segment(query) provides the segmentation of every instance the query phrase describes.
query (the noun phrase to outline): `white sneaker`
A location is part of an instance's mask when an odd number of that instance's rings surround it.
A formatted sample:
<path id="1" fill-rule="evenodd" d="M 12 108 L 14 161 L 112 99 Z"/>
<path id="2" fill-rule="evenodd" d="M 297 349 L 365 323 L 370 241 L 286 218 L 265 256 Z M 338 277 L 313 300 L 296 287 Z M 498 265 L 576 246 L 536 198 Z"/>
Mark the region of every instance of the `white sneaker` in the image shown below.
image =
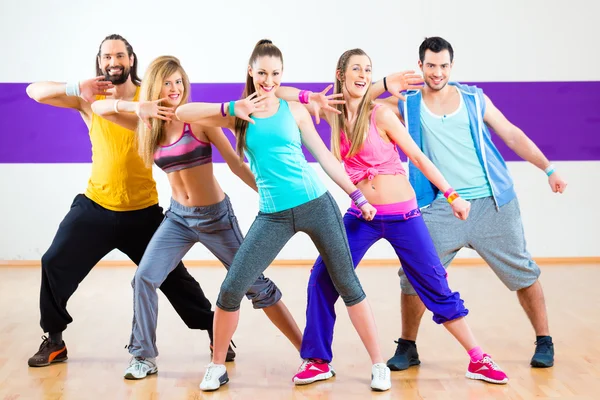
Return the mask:
<path id="1" fill-rule="evenodd" d="M 206 391 L 213 391 L 219 389 L 220 386 L 226 384 L 229 380 L 226 369 L 225 365 L 221 365 L 215 364 L 211 362 L 207 367 L 203 380 L 199 386 L 201 390 Z"/>
<path id="2" fill-rule="evenodd" d="M 377 391 L 388 391 L 391 387 L 391 381 L 390 370 L 385 363 L 377 363 L 372 366 L 372 377 L 371 386 L 372 390 Z"/>
<path id="3" fill-rule="evenodd" d="M 132 357 L 128 367 L 125 371 L 124 378 L 136 380 L 145 378 L 147 375 L 151 375 L 157 373 L 158 371 L 155 358 Z"/>

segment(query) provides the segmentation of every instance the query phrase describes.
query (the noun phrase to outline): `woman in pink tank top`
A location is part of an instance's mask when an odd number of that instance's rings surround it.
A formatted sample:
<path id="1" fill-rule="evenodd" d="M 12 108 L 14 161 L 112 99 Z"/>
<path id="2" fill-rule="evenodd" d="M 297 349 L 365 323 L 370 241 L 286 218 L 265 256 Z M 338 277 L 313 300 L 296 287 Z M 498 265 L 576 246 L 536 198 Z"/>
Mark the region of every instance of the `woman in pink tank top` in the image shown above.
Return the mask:
<path id="1" fill-rule="evenodd" d="M 370 99 L 371 61 L 363 50 L 353 49 L 342 54 L 337 64 L 334 95 L 325 96 L 330 87 L 318 94 L 291 88 L 279 88 L 277 95 L 287 100 L 301 101 L 316 118 L 325 118 L 331 127 L 331 151 L 344 165 L 347 173 L 366 198 L 378 211 L 371 221 L 365 220 L 353 204 L 343 217 L 355 268 L 372 245 L 381 239 L 387 240 L 393 247 L 409 280 L 425 305 L 433 314 L 434 321 L 445 326 L 471 356 L 466 376 L 472 379 L 479 379 L 493 383 L 507 383 L 508 377 L 491 358 L 481 350 L 464 317 L 469 313 L 458 293 L 450 290 L 445 269 L 441 263 L 417 204 L 415 193 L 407 178 L 397 150 L 397 145 L 423 174 L 444 193 L 456 217 L 465 220 L 468 216 L 470 204 L 458 196 L 439 171 L 414 142 L 395 114 L 389 108 L 376 106 Z M 301 352 L 304 363 L 294 378 L 295 384 L 306 384 L 331 377 L 332 342 L 335 313 L 334 305 L 338 297 L 322 259 L 318 258 L 311 273 L 308 291 L 307 324 L 304 333 Z M 415 365 L 419 363 L 414 340 L 404 340 L 402 344 L 410 347 L 408 365 Z M 340 98 L 334 112 L 328 105 Z M 397 370 L 393 358 L 387 362 L 390 368 Z"/>

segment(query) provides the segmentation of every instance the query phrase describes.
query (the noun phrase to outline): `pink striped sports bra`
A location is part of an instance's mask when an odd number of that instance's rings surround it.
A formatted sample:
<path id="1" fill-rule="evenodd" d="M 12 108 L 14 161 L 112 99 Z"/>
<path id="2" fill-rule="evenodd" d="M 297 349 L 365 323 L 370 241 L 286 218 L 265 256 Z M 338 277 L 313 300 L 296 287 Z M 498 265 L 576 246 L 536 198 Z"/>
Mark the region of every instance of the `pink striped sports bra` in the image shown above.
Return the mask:
<path id="1" fill-rule="evenodd" d="M 348 159 L 347 157 L 351 144 L 342 130 L 340 137 L 340 150 L 346 172 L 354 184 L 366 179 L 372 180 L 375 176 L 380 174 L 389 175 L 401 174 L 406 175 L 395 143 L 391 142 L 385 142 L 381 137 L 376 126 L 376 109 L 381 105 L 377 104 L 373 109 L 371 113 L 370 124 L 366 139 L 360 151 Z"/>
<path id="2" fill-rule="evenodd" d="M 157 166 L 158 166 L 167 173 L 185 169 L 212 162 L 212 149 L 211 144 L 200 140 L 195 137 L 191 129 L 190 125 L 186 123 L 183 128 L 182 134 L 176 142 L 166 146 L 159 146 L 154 155 L 154 160 Z"/>

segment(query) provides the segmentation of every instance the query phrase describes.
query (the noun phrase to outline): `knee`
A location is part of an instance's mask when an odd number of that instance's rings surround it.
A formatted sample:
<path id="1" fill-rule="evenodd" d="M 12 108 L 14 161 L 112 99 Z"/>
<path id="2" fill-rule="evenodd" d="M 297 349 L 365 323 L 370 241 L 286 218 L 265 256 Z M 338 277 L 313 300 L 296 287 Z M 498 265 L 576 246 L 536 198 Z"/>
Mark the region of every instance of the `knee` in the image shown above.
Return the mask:
<path id="1" fill-rule="evenodd" d="M 146 268 L 142 268 L 142 263 L 140 266 L 136 272 L 132 281 L 132 287 L 135 291 L 135 289 L 149 288 L 155 290 L 159 287 L 161 283 L 155 277 L 150 274 L 150 270 Z"/>
<path id="2" fill-rule="evenodd" d="M 51 247 L 49 250 L 44 253 L 41 259 L 42 270 L 46 272 L 53 271 L 55 268 L 57 264 L 58 258 L 57 254 Z"/>
<path id="3" fill-rule="evenodd" d="M 217 301 L 217 306 L 223 310 L 230 312 L 237 311 L 240 307 L 241 300 L 243 296 L 243 291 L 238 290 L 237 286 L 231 280 L 226 278 L 221 286 Z"/>
<path id="4" fill-rule="evenodd" d="M 408 280 L 405 274 L 400 276 L 400 281 L 401 293 L 405 295 L 417 295 L 417 292 Z"/>

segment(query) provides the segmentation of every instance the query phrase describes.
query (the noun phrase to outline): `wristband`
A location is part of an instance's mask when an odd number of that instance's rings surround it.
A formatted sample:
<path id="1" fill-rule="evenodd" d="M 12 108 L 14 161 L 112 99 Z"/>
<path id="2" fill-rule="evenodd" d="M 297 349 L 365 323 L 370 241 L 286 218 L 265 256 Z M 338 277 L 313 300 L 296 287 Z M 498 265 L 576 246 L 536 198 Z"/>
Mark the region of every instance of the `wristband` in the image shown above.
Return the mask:
<path id="1" fill-rule="evenodd" d="M 229 101 L 229 115 L 233 117 L 235 116 L 234 111 L 234 109 L 235 101 Z"/>
<path id="2" fill-rule="evenodd" d="M 453 201 L 460 197 L 458 193 L 451 187 L 444 193 L 444 197 L 447 199 L 448 203 L 452 204 Z"/>
<path id="3" fill-rule="evenodd" d="M 552 164 L 548 166 L 544 171 L 548 177 L 552 175 L 555 171 L 556 169 L 554 165 Z"/>
<path id="4" fill-rule="evenodd" d="M 383 81 L 383 85 L 386 92 L 388 91 L 386 79 L 386 76 L 384 76 Z"/>
<path id="5" fill-rule="evenodd" d="M 358 188 L 357 190 L 350 194 L 350 197 L 356 206 L 359 208 L 368 202 L 362 193 Z"/>
<path id="6" fill-rule="evenodd" d="M 79 97 L 81 93 L 79 83 L 80 82 L 76 81 L 74 82 L 67 82 L 65 92 L 67 96 L 75 96 Z"/>
<path id="7" fill-rule="evenodd" d="M 225 117 L 226 117 L 225 109 L 224 108 L 224 104 L 226 103 L 221 103 L 220 111 L 222 116 Z"/>
<path id="8" fill-rule="evenodd" d="M 120 101 L 120 99 L 117 99 L 114 103 L 114 112 L 118 114 L 119 113 L 118 108 L 118 104 Z"/>
<path id="9" fill-rule="evenodd" d="M 300 103 L 304 104 L 308 104 L 310 100 L 309 98 L 313 91 L 303 90 L 299 92 L 299 99 Z"/>

